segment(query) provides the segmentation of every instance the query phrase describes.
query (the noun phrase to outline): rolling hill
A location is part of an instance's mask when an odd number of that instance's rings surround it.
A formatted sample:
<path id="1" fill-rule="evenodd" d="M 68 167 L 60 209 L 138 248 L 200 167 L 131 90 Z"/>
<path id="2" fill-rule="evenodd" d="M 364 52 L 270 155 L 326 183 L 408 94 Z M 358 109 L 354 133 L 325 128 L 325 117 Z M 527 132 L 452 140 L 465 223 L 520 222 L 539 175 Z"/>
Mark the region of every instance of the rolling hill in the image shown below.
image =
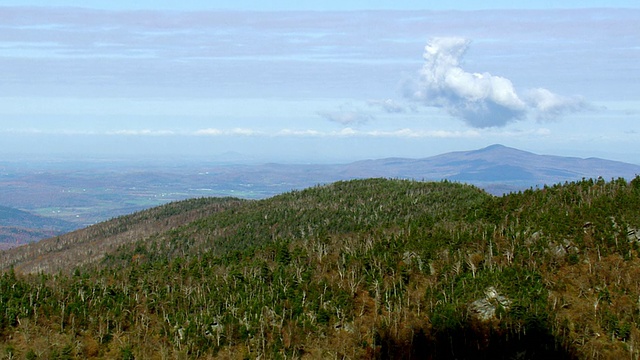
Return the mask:
<path id="1" fill-rule="evenodd" d="M 229 156 L 209 162 L 169 161 L 150 162 L 103 161 L 33 163 L 29 165 L 18 163 L 0 163 L 6 174 L 0 177 L 0 204 L 29 211 L 34 214 L 64 220 L 75 224 L 75 228 L 82 228 L 105 220 L 179 200 L 197 197 L 237 197 L 249 199 L 262 199 L 293 190 L 345 180 L 378 177 L 439 181 L 443 179 L 475 185 L 495 195 L 585 178 L 601 178 L 608 180 L 620 177 L 631 179 L 640 173 L 640 165 L 591 158 L 587 159 L 541 155 L 499 145 L 494 145 L 483 149 L 455 152 L 419 159 L 393 158 L 361 161 L 344 164 L 242 164 L 228 163 L 227 159 L 238 160 Z M 5 226 L 24 227 L 15 223 Z"/>
<path id="2" fill-rule="evenodd" d="M 105 255 L 115 250 L 120 246 L 161 233 L 168 231 L 190 221 L 239 204 L 243 200 L 231 198 L 198 198 L 172 203 L 120 217 L 89 227 L 22 246 L 0 253 L 0 269 L 14 267 L 16 271 L 28 273 L 37 273 L 41 272 L 52 273 L 68 270 L 87 264 L 94 264 L 102 260 Z"/>
<path id="3" fill-rule="evenodd" d="M 35 215 L 28 212 L 4 206 L 0 206 L 0 226 L 12 226 L 24 228 L 36 228 L 44 230 L 59 231 L 63 232 L 74 229 L 74 225 L 68 222 L 46 217 Z"/>
<path id="4" fill-rule="evenodd" d="M 59 235 L 77 228 L 74 224 L 62 220 L 44 217 L 36 215 L 20 210 L 3 206 L 0 206 L 0 250 L 33 242 L 41 239 Z"/>
<path id="5" fill-rule="evenodd" d="M 554 359 L 639 357 L 640 315 L 637 305 L 640 288 L 640 176 L 631 181 L 588 179 L 495 197 L 473 186 L 448 181 L 432 182 L 378 179 L 343 181 L 289 192 L 263 200 L 197 199 L 173 203 L 92 226 L 87 229 L 1 253 L 0 264 L 5 270 L 0 282 L 0 350 L 17 357 L 74 358 L 340 358 L 407 359 L 414 358 L 483 358 Z"/>

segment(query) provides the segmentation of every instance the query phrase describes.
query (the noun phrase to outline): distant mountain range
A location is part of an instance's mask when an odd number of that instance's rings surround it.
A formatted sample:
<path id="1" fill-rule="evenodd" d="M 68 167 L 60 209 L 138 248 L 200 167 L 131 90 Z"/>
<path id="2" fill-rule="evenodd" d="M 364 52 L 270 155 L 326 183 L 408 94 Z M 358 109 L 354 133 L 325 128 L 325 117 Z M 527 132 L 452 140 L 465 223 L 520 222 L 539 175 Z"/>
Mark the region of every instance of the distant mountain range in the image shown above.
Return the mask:
<path id="1" fill-rule="evenodd" d="M 640 174 L 640 165 L 595 158 L 584 158 L 540 155 L 500 145 L 493 145 L 480 150 L 453 152 L 422 159 L 411 159 L 395 158 L 355 162 L 346 166 L 352 174 L 360 176 L 377 176 L 437 180 L 446 179 L 476 185 L 495 195 L 500 195 L 510 191 L 522 190 L 527 188 L 583 179 L 601 177 L 606 180 L 621 177 L 629 180 Z"/>
<path id="2" fill-rule="evenodd" d="M 529 188 L 589 178 L 601 177 L 606 180 L 621 177 L 629 180 L 640 174 L 640 165 L 594 158 L 584 158 L 540 155 L 500 145 L 493 145 L 477 150 L 452 152 L 422 159 L 392 158 L 359 161 L 346 164 L 330 165 L 298 165 L 269 164 L 235 167 L 231 175 L 241 183 L 256 186 L 271 186 L 275 189 L 280 188 L 277 192 L 287 191 L 291 188 L 303 188 L 317 184 L 349 179 L 378 177 L 423 180 L 448 180 L 475 185 L 494 195 L 500 195 L 513 191 L 524 190 Z M 211 174 L 217 181 L 224 181 L 230 174 L 228 170 Z"/>
<path id="3" fill-rule="evenodd" d="M 284 192 L 342 180 L 380 177 L 422 180 L 448 180 L 475 185 L 494 195 L 586 178 L 603 178 L 607 180 L 620 177 L 630 180 L 640 173 L 640 165 L 594 158 L 582 158 L 540 155 L 500 145 L 493 145 L 479 150 L 452 152 L 422 159 L 392 158 L 359 161 L 345 164 L 239 164 L 230 159 L 239 159 L 240 154 L 228 154 L 229 162 L 219 163 L 186 162 L 182 164 L 140 163 L 129 164 L 101 162 L 99 166 L 94 163 L 60 163 L 55 167 L 45 163 L 41 169 L 32 163 L 28 168 L 4 167 L 5 174 L 0 174 L 0 204 L 29 211 L 35 214 L 51 214 L 55 219 L 33 215 L 13 209 L 0 208 L 0 242 L 22 243 L 47 237 L 51 234 L 81 228 L 104 220 L 173 201 L 196 197 L 221 197 L 228 196 L 253 199 L 267 198 Z"/>

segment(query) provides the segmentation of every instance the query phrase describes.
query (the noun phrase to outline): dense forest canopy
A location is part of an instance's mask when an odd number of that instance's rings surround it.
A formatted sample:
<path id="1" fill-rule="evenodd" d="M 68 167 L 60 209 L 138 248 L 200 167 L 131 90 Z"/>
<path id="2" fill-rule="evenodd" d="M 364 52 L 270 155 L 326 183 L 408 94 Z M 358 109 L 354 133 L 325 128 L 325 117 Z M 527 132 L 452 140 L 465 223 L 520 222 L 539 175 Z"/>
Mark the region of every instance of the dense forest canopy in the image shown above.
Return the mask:
<path id="1" fill-rule="evenodd" d="M 365 358 L 587 358 L 638 357 L 640 336 L 640 262 L 638 244 L 640 237 L 640 176 L 630 181 L 589 179 L 494 197 L 472 186 L 457 183 L 378 179 L 345 181 L 291 192 L 260 201 L 232 199 L 193 199 L 118 218 L 81 231 L 1 254 L 0 297 L 0 356 L 12 358 Z"/>

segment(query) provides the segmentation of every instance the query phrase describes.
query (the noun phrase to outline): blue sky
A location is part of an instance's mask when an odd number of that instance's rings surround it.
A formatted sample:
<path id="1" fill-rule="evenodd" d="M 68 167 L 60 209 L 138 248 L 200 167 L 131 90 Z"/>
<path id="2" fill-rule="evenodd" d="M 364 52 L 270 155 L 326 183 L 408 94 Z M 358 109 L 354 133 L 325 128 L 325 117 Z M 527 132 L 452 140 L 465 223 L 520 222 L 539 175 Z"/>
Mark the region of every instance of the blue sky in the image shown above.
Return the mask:
<path id="1" fill-rule="evenodd" d="M 93 156 L 214 158 L 227 152 L 239 152 L 258 160 L 298 162 L 337 162 L 395 156 L 419 158 L 450 151 L 474 149 L 497 143 L 539 153 L 604 158 L 640 163 L 640 36 L 640 8 L 635 1 L 553 1 L 517 2 L 517 8 L 507 1 L 491 2 L 491 8 L 479 8 L 478 1 L 458 1 L 452 9 L 421 1 L 300 2 L 288 1 L 265 2 L 233 1 L 4 1 L 0 8 L 0 158 L 59 156 L 80 158 Z"/>
<path id="2" fill-rule="evenodd" d="M 461 0 L 445 2 L 439 1 L 409 0 L 398 1 L 380 0 L 344 0 L 310 1 L 280 0 L 266 1 L 244 0 L 219 0 L 215 1 L 199 0 L 139 0 L 135 1 L 117 0 L 42 0 L 38 1 L 20 0 L 4 0 L 3 4 L 13 6 L 66 6 L 115 10 L 141 9 L 186 10 L 243 10 L 274 11 L 305 10 L 328 11 L 374 10 L 455 10 L 508 9 L 552 9 L 581 8 L 639 8 L 638 2 L 634 0 L 612 0 L 608 1 L 598 0 L 565 0 L 561 1 L 545 0 L 514 1 L 508 0 L 496 0 L 488 2 L 480 2 L 476 0 Z"/>

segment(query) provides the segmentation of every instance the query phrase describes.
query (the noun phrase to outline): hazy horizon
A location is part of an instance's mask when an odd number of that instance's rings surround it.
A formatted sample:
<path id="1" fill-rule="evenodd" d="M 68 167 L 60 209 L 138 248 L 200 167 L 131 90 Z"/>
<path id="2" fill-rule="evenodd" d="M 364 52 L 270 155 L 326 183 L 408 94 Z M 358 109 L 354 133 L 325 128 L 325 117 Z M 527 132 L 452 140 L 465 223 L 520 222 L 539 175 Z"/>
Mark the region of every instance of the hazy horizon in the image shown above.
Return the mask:
<path id="1" fill-rule="evenodd" d="M 640 70 L 639 4 L 631 1 L 533 2 L 479 4 L 470 1 L 425 7 L 419 1 L 328 2 L 318 5 L 281 1 L 256 4 L 249 2 L 142 2 L 54 0 L 43 5 L 38 1 L 7 1 L 0 8 L 0 144 L 0 159 L 57 157 L 79 160 L 96 158 L 125 159 L 173 158 L 193 159 L 235 156 L 275 162 L 340 162 L 389 157 L 424 158 L 448 152 L 474 150 L 497 143 L 538 154 L 600 158 L 637 164 L 640 157 Z"/>

